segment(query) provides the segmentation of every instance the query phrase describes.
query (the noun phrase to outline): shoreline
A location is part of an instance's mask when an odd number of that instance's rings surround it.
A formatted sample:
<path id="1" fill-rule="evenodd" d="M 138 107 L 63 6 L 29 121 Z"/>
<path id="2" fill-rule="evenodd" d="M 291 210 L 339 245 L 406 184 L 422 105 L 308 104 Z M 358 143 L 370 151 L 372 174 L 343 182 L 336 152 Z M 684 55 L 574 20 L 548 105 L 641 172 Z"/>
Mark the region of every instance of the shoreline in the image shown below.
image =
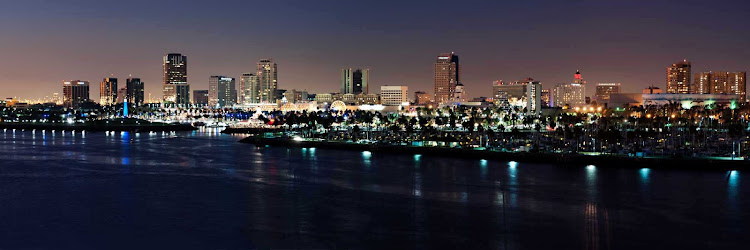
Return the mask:
<path id="1" fill-rule="evenodd" d="M 124 131 L 131 132 L 156 132 L 179 131 L 193 131 L 198 129 L 190 125 L 181 124 L 171 125 L 105 125 L 83 124 L 50 124 L 28 123 L 8 123 L 2 122 L 0 125 L 0 129 L 11 129 L 32 130 L 36 129 L 41 130 L 52 130 L 75 131 L 89 131 L 94 132 L 113 131 L 120 132 Z"/>
<path id="2" fill-rule="evenodd" d="M 297 141 L 291 139 L 273 138 L 264 138 L 249 136 L 238 142 L 252 144 L 259 146 L 268 146 L 294 148 L 319 148 L 354 151 L 369 151 L 375 153 L 416 154 L 433 156 L 504 161 L 512 161 L 532 163 L 556 163 L 566 166 L 584 166 L 593 165 L 599 167 L 646 168 L 697 170 L 742 170 L 750 168 L 750 163 L 744 160 L 719 160 L 699 158 L 640 158 L 612 155 L 593 155 L 521 152 L 517 153 L 457 148 L 433 147 L 421 147 L 389 145 L 360 144 L 339 142 Z"/>

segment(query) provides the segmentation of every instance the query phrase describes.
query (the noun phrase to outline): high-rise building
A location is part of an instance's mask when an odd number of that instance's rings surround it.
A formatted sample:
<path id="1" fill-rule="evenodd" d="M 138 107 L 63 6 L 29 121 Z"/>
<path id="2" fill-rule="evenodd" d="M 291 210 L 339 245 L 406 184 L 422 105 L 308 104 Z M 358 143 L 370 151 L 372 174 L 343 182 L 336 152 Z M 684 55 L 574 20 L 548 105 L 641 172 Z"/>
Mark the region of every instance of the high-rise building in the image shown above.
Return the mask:
<path id="1" fill-rule="evenodd" d="M 84 103 L 89 102 L 89 81 L 74 80 L 72 81 L 63 81 L 63 105 L 68 108 L 78 108 Z"/>
<path id="2" fill-rule="evenodd" d="M 541 109 L 544 105 L 542 103 L 542 91 L 543 91 L 541 82 L 536 81 L 532 81 L 527 84 L 526 104 L 527 114 L 530 115 L 541 115 Z"/>
<path id="3" fill-rule="evenodd" d="M 208 104 L 213 107 L 219 106 L 220 107 L 224 107 L 231 106 L 235 104 L 237 99 L 237 92 L 235 86 L 235 78 L 232 78 L 224 76 L 211 76 L 209 79 L 209 97 Z"/>
<path id="4" fill-rule="evenodd" d="M 346 69 L 341 69 L 341 94 L 368 94 L 369 88 L 369 69 L 358 69 L 354 70 L 351 68 Z"/>
<path id="5" fill-rule="evenodd" d="M 278 90 L 277 92 L 278 83 L 277 64 L 272 61 L 272 59 L 261 59 L 257 65 L 257 76 L 259 84 L 260 90 L 260 102 L 267 103 L 272 103 L 276 102 L 277 98 Z"/>
<path id="6" fill-rule="evenodd" d="M 434 101 L 439 104 L 450 102 L 455 90 L 456 84 L 460 83 L 460 72 L 459 57 L 452 52 L 450 53 L 442 53 L 438 56 L 435 64 L 434 65 L 434 94 L 435 96 Z"/>
<path id="7" fill-rule="evenodd" d="M 193 93 L 193 104 L 198 105 L 208 105 L 209 95 L 209 90 L 194 90 Z"/>
<path id="8" fill-rule="evenodd" d="M 693 93 L 698 94 L 735 94 L 740 95 L 741 100 L 745 101 L 746 93 L 746 72 L 733 72 L 719 71 L 717 72 L 704 72 L 696 73 L 693 85 Z"/>
<path id="9" fill-rule="evenodd" d="M 458 103 L 465 102 L 466 98 L 466 95 L 464 85 L 459 82 L 458 82 L 455 87 L 455 90 L 452 97 L 452 102 Z"/>
<path id="10" fill-rule="evenodd" d="M 119 88 L 117 92 L 117 98 L 115 102 L 116 104 L 120 104 L 124 103 L 127 95 L 127 88 L 123 87 L 124 88 Z"/>
<path id="11" fill-rule="evenodd" d="M 127 78 L 126 81 L 126 95 L 125 97 L 130 105 L 139 106 L 143 105 L 145 103 L 144 86 L 144 82 L 141 81 L 140 78 Z"/>
<path id="12" fill-rule="evenodd" d="M 243 73 L 241 79 L 241 91 L 243 94 L 243 98 L 241 98 L 243 104 L 256 103 L 260 103 L 262 94 L 261 95 L 260 84 L 256 75 L 249 73 Z"/>
<path id="13" fill-rule="evenodd" d="M 568 105 L 572 107 L 576 107 L 585 106 L 585 86 L 581 84 L 575 83 L 562 83 L 557 85 L 553 88 L 552 95 L 552 102 L 555 107 L 562 107 Z"/>
<path id="14" fill-rule="evenodd" d="M 118 87 L 117 86 L 117 78 L 104 78 L 102 82 L 100 82 L 100 105 L 104 106 L 116 104 Z"/>
<path id="15" fill-rule="evenodd" d="M 691 93 L 691 83 L 690 79 L 691 75 L 691 64 L 686 60 L 681 61 L 683 62 L 678 62 L 667 68 L 667 74 L 666 93 L 672 93 L 687 94 Z"/>
<path id="16" fill-rule="evenodd" d="M 418 91 L 416 92 L 415 93 L 415 104 L 418 105 L 426 105 L 431 103 L 432 101 L 432 95 L 431 95 L 428 93 L 422 91 Z"/>
<path id="17" fill-rule="evenodd" d="M 549 107 L 553 105 L 550 102 L 551 96 L 550 89 L 542 89 L 541 96 L 542 103 L 543 107 Z"/>
<path id="18" fill-rule="evenodd" d="M 186 104 L 190 103 L 189 85 L 187 81 L 187 61 L 186 56 L 175 53 L 170 53 L 163 57 L 163 92 L 164 96 L 163 100 L 165 103 Z"/>
<path id="19" fill-rule="evenodd" d="M 381 104 L 387 106 L 397 106 L 402 105 L 402 103 L 408 102 L 408 86 L 392 86 L 386 85 L 381 87 L 381 92 L 380 96 L 381 100 Z"/>
<path id="20" fill-rule="evenodd" d="M 598 83 L 596 86 L 596 100 L 599 104 L 607 102 L 610 98 L 611 93 L 612 94 L 617 94 L 621 92 L 621 84 L 619 83 Z"/>

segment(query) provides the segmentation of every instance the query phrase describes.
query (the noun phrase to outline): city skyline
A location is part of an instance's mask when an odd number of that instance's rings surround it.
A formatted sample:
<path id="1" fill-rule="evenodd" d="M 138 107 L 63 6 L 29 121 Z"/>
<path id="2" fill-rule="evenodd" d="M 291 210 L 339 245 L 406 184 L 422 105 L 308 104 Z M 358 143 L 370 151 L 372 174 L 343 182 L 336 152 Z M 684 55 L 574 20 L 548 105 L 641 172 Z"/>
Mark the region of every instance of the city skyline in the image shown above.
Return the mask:
<path id="1" fill-rule="evenodd" d="M 492 81 L 501 79 L 509 81 L 531 77 L 545 84 L 566 83 L 572 70 L 580 69 L 590 82 L 621 82 L 624 92 L 634 92 L 651 85 L 664 87 L 663 67 L 683 59 L 691 60 L 694 73 L 719 69 L 730 71 L 748 71 L 747 52 L 742 49 L 750 40 L 745 33 L 724 37 L 718 41 L 691 36 L 698 30 L 707 30 L 715 33 L 744 28 L 733 12 L 742 13 L 748 4 L 734 0 L 736 8 L 728 10 L 717 7 L 655 3 L 650 8 L 639 10 L 639 18 L 626 12 L 639 8 L 638 3 L 546 2 L 514 3 L 486 3 L 481 11 L 472 5 L 459 5 L 450 7 L 427 6 L 425 10 L 414 12 L 417 3 L 406 3 L 403 9 L 390 8 L 388 3 L 354 3 L 373 5 L 360 19 L 351 14 L 335 12 L 336 7 L 329 4 L 295 3 L 266 3 L 267 12 L 248 21 L 236 18 L 208 21 L 191 21 L 190 17 L 203 13 L 203 8 L 217 8 L 196 2 L 185 1 L 180 13 L 157 18 L 155 13 L 166 13 L 171 4 L 136 1 L 114 9 L 111 15 L 118 17 L 101 24 L 90 21 L 101 19 L 106 4 L 82 0 L 75 4 L 49 3 L 47 8 L 35 9 L 32 1 L 10 4 L 0 11 L 8 21 L 0 23 L 0 30 L 15 36 L 4 38 L 1 48 L 5 59 L 0 64 L 0 87 L 4 97 L 39 98 L 59 91 L 55 86 L 64 79 L 79 79 L 96 82 L 105 77 L 125 78 L 131 74 L 146 81 L 146 93 L 160 96 L 160 56 L 173 51 L 191 57 L 190 83 L 197 89 L 207 89 L 206 78 L 219 73 L 238 78 L 245 72 L 252 72 L 258 58 L 272 58 L 284 68 L 279 78 L 283 89 L 307 89 L 313 92 L 335 92 L 338 87 L 339 69 L 358 64 L 377 72 L 371 78 L 373 90 L 383 85 L 407 84 L 411 90 L 432 92 L 432 63 L 437 53 L 454 51 L 463 58 L 462 81 L 470 98 L 490 90 Z M 423 20 L 435 11 L 444 11 L 455 10 L 457 22 L 445 27 Z M 272 23 L 258 20 L 286 9 L 298 16 Z M 550 16 L 542 19 L 520 22 L 513 19 L 538 10 Z M 725 10 L 727 18 L 712 20 L 697 13 Z M 665 9 L 674 9 L 688 17 L 678 25 L 671 25 L 677 14 L 661 13 Z M 44 23 L 52 18 L 60 24 L 54 32 L 46 29 Z M 17 14 L 37 10 L 42 18 L 38 20 Z M 237 36 L 238 32 L 250 34 L 263 31 L 268 39 L 256 39 L 251 35 Z M 56 34 L 66 34 L 80 38 L 67 40 L 51 39 Z M 539 10 L 533 7 L 543 4 L 557 11 Z M 313 16 L 317 18 L 305 24 L 299 20 Z M 483 18 L 472 11 L 488 14 L 503 11 Z M 382 19 L 379 13 L 392 15 L 391 20 Z M 568 39 L 575 34 L 586 34 L 580 39 Z M 244 6 L 244 2 L 228 1 L 235 6 Z M 580 13 L 573 18 L 566 14 L 573 11 Z M 330 12 L 338 13 L 332 17 L 323 17 Z M 144 37 L 134 41 L 129 37 Z M 31 71 L 43 67 L 43 72 Z M 590 85 L 586 92 L 594 93 Z M 645 42 L 641 37 L 653 38 Z"/>

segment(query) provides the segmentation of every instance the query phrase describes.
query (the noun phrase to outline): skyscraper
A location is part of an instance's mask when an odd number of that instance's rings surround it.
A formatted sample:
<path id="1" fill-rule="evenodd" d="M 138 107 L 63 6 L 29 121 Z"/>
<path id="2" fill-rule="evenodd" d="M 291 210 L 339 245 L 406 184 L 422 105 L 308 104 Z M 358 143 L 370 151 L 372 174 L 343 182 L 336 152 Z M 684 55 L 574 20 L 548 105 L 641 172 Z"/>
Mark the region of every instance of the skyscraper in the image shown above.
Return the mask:
<path id="1" fill-rule="evenodd" d="M 170 53 L 163 57 L 163 92 L 164 96 L 163 100 L 165 103 L 188 104 L 190 103 L 189 85 L 187 81 L 187 57 L 176 53 Z"/>
<path id="2" fill-rule="evenodd" d="M 272 103 L 276 102 L 276 96 L 278 84 L 277 64 L 272 61 L 272 59 L 261 59 L 257 65 L 257 76 L 259 84 L 260 90 L 260 102 L 268 103 Z"/>
<path id="3" fill-rule="evenodd" d="M 144 86 L 144 82 L 141 81 L 140 78 L 127 78 L 126 81 L 126 98 L 128 102 L 132 105 L 139 106 L 143 105 L 145 103 Z"/>
<path id="4" fill-rule="evenodd" d="M 527 114 L 530 115 L 541 115 L 541 110 L 544 105 L 542 103 L 542 84 L 537 81 L 532 81 L 527 84 L 526 104 Z"/>
<path id="5" fill-rule="evenodd" d="M 611 93 L 612 94 L 617 94 L 621 92 L 621 84 L 619 83 L 598 83 L 596 87 L 596 98 L 598 103 L 601 104 L 606 102 L 609 101 Z"/>
<path id="6" fill-rule="evenodd" d="M 63 105 L 68 108 L 78 108 L 84 103 L 89 101 L 89 81 L 74 80 L 72 81 L 63 81 Z"/>
<path id="7" fill-rule="evenodd" d="M 687 94 L 691 93 L 691 83 L 690 79 L 691 75 L 691 64 L 686 60 L 681 61 L 683 62 L 678 62 L 667 68 L 667 74 L 666 93 L 672 93 Z"/>
<path id="8" fill-rule="evenodd" d="M 359 93 L 367 94 L 369 90 L 369 69 L 364 70 L 360 69 L 353 70 L 351 67 L 347 69 L 341 69 L 341 94 L 361 94 Z"/>
<path id="9" fill-rule="evenodd" d="M 740 95 L 741 100 L 744 101 L 746 97 L 746 72 L 733 72 L 719 71 L 717 72 L 704 72 L 696 73 L 693 85 L 693 93 L 698 94 L 735 94 Z"/>
<path id="10" fill-rule="evenodd" d="M 211 76 L 209 79 L 209 97 L 208 104 L 212 107 L 218 106 L 223 107 L 231 106 L 235 104 L 237 99 L 237 92 L 235 86 L 235 78 L 231 78 L 223 76 Z"/>
<path id="11" fill-rule="evenodd" d="M 104 78 L 102 82 L 100 82 L 100 105 L 104 106 L 116 104 L 118 87 L 117 86 L 117 78 Z"/>
<path id="12" fill-rule="evenodd" d="M 258 78 L 256 75 L 249 73 L 243 73 L 241 78 L 240 85 L 240 91 L 242 95 L 239 102 L 243 104 L 256 103 L 260 103 L 261 92 L 259 83 Z"/>
<path id="13" fill-rule="evenodd" d="M 439 104 L 449 102 L 453 96 L 456 84 L 460 81 L 460 68 L 458 56 L 451 52 L 452 53 L 442 53 L 438 56 L 435 64 L 434 65 L 434 88 L 435 102 Z"/>

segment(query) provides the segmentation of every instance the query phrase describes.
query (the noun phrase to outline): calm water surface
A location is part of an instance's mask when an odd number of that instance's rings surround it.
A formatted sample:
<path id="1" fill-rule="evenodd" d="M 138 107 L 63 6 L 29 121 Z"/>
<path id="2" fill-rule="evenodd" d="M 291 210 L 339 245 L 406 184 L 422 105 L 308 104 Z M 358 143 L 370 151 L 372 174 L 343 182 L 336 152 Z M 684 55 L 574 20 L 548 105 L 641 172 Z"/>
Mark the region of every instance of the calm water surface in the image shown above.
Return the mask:
<path id="1" fill-rule="evenodd" d="M 415 155 L 398 155 L 317 149 L 294 149 L 266 147 L 237 143 L 240 137 L 207 132 L 179 133 L 86 133 L 0 130 L 0 249 L 36 248 L 103 249 L 121 248 L 254 249 L 303 248 L 329 249 L 410 248 L 425 249 L 448 248 L 471 249 L 747 249 L 750 245 L 750 194 L 750 171 L 681 171 L 640 168 L 620 169 L 597 166 L 566 166 L 458 159 Z"/>

